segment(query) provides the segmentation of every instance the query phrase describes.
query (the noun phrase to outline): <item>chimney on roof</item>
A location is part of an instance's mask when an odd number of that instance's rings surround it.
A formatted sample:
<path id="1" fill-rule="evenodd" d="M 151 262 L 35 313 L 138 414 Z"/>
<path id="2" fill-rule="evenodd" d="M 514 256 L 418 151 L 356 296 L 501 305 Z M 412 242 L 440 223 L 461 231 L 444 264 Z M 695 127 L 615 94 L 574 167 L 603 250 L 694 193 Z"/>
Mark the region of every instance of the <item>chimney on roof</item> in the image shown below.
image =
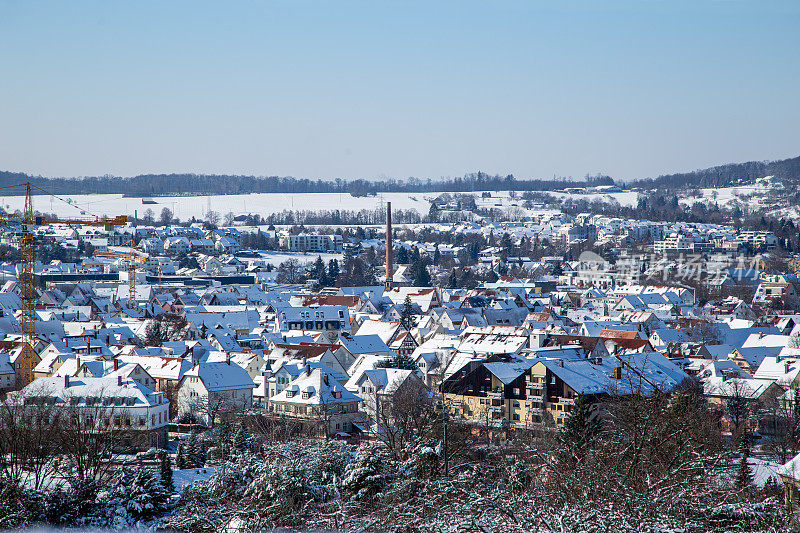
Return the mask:
<path id="1" fill-rule="evenodd" d="M 69 388 L 70 384 L 69 374 L 65 374 L 64 377 L 64 386 L 65 388 Z"/>
<path id="2" fill-rule="evenodd" d="M 391 202 L 387 202 L 386 209 L 386 280 L 385 287 L 388 291 L 392 288 L 393 266 L 393 253 L 392 234 L 391 211 Z"/>
<path id="3" fill-rule="evenodd" d="M 311 369 L 310 364 L 306 364 L 306 371 L 307 375 L 310 375 L 311 373 Z"/>
<path id="4" fill-rule="evenodd" d="M 613 374 L 613 378 L 616 379 L 621 379 L 622 377 L 622 367 L 617 365 L 614 369 Z"/>
<path id="5" fill-rule="evenodd" d="M 327 373 L 325 374 L 323 374 L 323 381 L 326 386 L 330 385 L 329 384 L 328 376 Z"/>
<path id="6" fill-rule="evenodd" d="M 119 375 L 118 378 L 118 386 L 122 386 L 123 384 L 123 379 L 121 375 Z"/>
<path id="7" fill-rule="evenodd" d="M 231 358 L 230 353 L 226 353 L 226 361 L 227 365 L 230 365 L 231 363 Z"/>
<path id="8" fill-rule="evenodd" d="M 113 359 L 113 367 L 114 371 L 117 371 L 119 367 L 119 362 L 117 358 Z"/>

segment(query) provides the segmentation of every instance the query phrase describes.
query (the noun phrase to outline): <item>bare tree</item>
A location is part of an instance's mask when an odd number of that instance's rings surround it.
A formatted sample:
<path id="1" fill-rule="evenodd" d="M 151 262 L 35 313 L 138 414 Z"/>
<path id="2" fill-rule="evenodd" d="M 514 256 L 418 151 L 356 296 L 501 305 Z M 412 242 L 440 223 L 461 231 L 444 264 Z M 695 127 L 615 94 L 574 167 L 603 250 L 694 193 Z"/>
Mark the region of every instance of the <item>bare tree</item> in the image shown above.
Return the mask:
<path id="1" fill-rule="evenodd" d="M 161 211 L 159 220 L 162 225 L 167 226 L 171 224 L 173 220 L 173 213 L 169 208 L 165 207 Z"/>
<path id="2" fill-rule="evenodd" d="M 213 210 L 209 210 L 205 215 L 205 219 L 208 224 L 213 227 L 218 227 L 221 218 L 218 212 Z"/>
<path id="3" fill-rule="evenodd" d="M 58 470 L 56 458 L 60 451 L 57 436 L 62 425 L 64 413 L 55 403 L 54 399 L 43 391 L 39 391 L 38 395 L 25 398 L 19 395 L 11 397 L 0 405 L 0 469 L 4 478 L 15 485 L 26 482 L 35 489 L 40 489 L 47 478 Z"/>

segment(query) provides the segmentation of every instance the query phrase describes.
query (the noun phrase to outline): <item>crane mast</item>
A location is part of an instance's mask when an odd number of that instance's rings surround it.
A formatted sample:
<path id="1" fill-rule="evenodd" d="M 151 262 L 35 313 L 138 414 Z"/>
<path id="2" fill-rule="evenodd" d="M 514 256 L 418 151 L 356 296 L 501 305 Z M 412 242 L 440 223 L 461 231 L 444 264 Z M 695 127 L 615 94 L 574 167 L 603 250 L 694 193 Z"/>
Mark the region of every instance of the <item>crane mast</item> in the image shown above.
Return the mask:
<path id="1" fill-rule="evenodd" d="M 32 198 L 31 183 L 26 183 L 26 194 L 23 215 L 23 231 L 20 248 L 22 261 L 20 276 L 20 283 L 22 306 L 21 326 L 23 342 L 22 347 L 19 377 L 23 386 L 33 381 L 33 372 L 34 348 L 36 340 L 36 322 L 35 307 L 36 299 L 35 276 L 35 245 L 33 233 L 34 217 Z"/>
<path id="2" fill-rule="evenodd" d="M 17 373 L 17 386 L 22 387 L 33 381 L 33 374 L 36 338 L 36 305 L 37 295 L 35 281 L 35 249 L 34 226 L 53 223 L 78 224 L 104 226 L 108 229 L 120 225 L 125 225 L 127 221 L 127 216 L 117 216 L 112 219 L 97 217 L 93 220 L 68 219 L 36 217 L 33 209 L 32 194 L 32 188 L 38 188 L 28 182 L 24 184 L 25 190 L 25 200 L 24 209 L 21 220 L 17 215 L 3 215 L 0 219 L 0 223 L 21 222 L 23 231 L 20 244 L 21 258 L 21 266 L 19 276 L 20 294 L 22 302 L 21 328 L 22 336 L 22 344 Z"/>

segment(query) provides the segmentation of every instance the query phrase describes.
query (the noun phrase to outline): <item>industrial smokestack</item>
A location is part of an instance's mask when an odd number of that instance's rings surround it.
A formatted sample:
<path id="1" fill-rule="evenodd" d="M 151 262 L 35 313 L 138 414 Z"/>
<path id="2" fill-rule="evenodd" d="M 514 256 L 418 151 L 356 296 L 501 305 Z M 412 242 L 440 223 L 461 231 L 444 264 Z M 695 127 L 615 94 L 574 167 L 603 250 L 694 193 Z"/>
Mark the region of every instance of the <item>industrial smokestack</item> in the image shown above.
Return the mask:
<path id="1" fill-rule="evenodd" d="M 391 211 L 391 202 L 387 202 L 386 209 L 386 280 L 385 287 L 388 291 L 392 288 L 393 266 L 393 253 L 392 234 Z"/>

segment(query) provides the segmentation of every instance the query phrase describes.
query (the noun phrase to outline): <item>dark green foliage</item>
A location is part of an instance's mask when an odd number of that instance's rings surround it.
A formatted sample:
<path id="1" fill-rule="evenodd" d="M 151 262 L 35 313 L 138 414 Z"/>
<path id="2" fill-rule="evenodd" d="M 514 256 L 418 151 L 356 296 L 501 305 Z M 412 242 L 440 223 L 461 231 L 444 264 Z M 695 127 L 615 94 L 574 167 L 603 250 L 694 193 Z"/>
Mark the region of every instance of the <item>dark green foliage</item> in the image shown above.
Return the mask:
<path id="1" fill-rule="evenodd" d="M 396 354 L 388 360 L 384 360 L 377 363 L 377 367 L 382 368 L 391 368 L 413 370 L 417 368 L 417 367 L 413 360 L 410 356 L 403 354 Z"/>
<path id="2" fill-rule="evenodd" d="M 173 486 L 173 470 L 171 460 L 167 452 L 163 450 L 159 452 L 161 484 L 166 488 L 170 490 Z"/>
<path id="3" fill-rule="evenodd" d="M 232 441 L 233 448 L 237 453 L 241 453 L 245 452 L 248 446 L 248 441 L 249 439 L 243 424 L 240 423 L 237 428 Z"/>
<path id="4" fill-rule="evenodd" d="M 329 261 L 328 265 L 327 278 L 328 278 L 327 283 L 329 285 L 334 285 L 339 277 L 340 271 L 339 264 L 338 260 L 334 258 Z"/>
<path id="5" fill-rule="evenodd" d="M 182 443 L 179 443 L 177 448 L 176 457 L 176 468 L 183 469 L 187 468 L 184 447 Z"/>
<path id="6" fill-rule="evenodd" d="M 587 402 L 583 396 L 579 396 L 575 401 L 575 403 L 565 422 L 561 435 L 562 441 L 568 449 L 575 453 L 582 453 L 583 449 L 588 445 L 600 429 L 591 405 Z"/>
<path id="7" fill-rule="evenodd" d="M 408 330 L 409 330 L 413 327 L 414 323 L 413 309 L 411 300 L 410 295 L 406 295 L 401 313 L 400 320 L 401 325 Z"/>
<path id="8" fill-rule="evenodd" d="M 326 268 L 321 256 L 318 256 L 311 268 L 309 278 L 315 281 L 315 285 L 319 288 L 328 284 L 328 278 Z"/>
<path id="9" fill-rule="evenodd" d="M 205 451 L 203 446 L 198 437 L 197 432 L 193 431 L 191 434 L 186 447 L 186 455 L 185 462 L 187 468 L 198 468 L 205 465 Z"/>
<path id="10" fill-rule="evenodd" d="M 415 261 L 412 265 L 410 273 L 415 286 L 423 287 L 427 287 L 431 286 L 431 277 L 428 271 L 426 261 L 420 259 Z"/>

